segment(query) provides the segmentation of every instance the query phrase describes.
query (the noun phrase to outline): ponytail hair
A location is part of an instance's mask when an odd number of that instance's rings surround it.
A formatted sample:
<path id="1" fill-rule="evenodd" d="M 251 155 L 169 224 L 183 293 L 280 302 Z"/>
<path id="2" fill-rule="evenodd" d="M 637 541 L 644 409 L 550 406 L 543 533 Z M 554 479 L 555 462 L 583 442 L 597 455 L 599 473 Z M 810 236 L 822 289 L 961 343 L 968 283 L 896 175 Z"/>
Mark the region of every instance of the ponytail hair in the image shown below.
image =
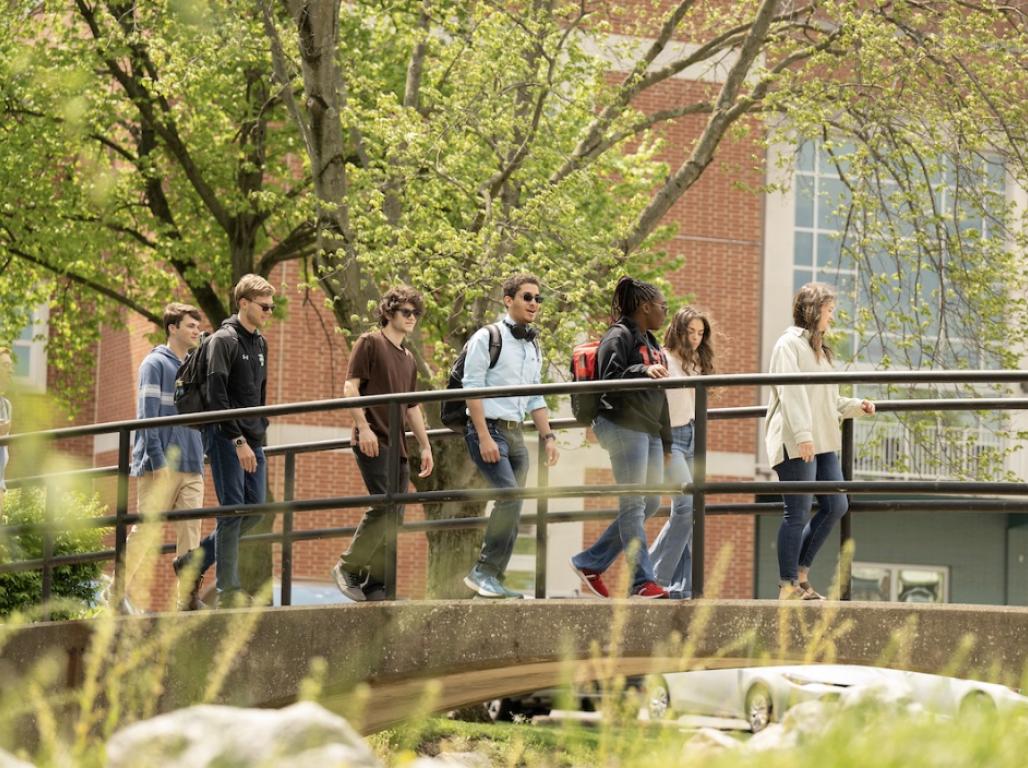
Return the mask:
<path id="1" fill-rule="evenodd" d="M 794 325 L 808 331 L 810 335 L 809 343 L 815 353 L 816 358 L 820 359 L 823 355 L 831 364 L 833 356 L 832 350 L 825 342 L 823 333 L 818 330 L 818 325 L 822 310 L 826 305 L 836 301 L 836 293 L 833 287 L 825 283 L 811 282 L 802 286 L 794 298 L 793 307 L 793 319 Z"/>
<path id="2" fill-rule="evenodd" d="M 616 322 L 622 318 L 633 314 L 646 302 L 657 300 L 661 295 L 660 289 L 650 283 L 634 279 L 628 276 L 624 276 L 618 282 L 614 290 L 610 313 L 612 322 Z"/>

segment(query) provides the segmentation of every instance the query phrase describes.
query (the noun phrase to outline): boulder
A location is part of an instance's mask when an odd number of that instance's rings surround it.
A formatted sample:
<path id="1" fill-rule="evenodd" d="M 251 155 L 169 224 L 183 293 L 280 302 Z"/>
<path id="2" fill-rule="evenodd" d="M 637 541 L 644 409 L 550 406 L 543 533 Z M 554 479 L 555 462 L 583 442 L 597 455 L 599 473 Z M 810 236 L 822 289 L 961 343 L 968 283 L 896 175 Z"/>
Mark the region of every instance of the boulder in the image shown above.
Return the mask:
<path id="1" fill-rule="evenodd" d="M 357 732 L 342 718 L 313 703 L 302 702 L 280 710 L 249 709 L 220 706 L 196 706 L 180 710 L 131 725 L 115 733 L 107 744 L 108 768 L 265 768 L 381 768 L 378 760 Z"/>
<path id="2" fill-rule="evenodd" d="M 16 758 L 12 755 L 4 750 L 0 749 L 0 768 L 35 768 L 32 764 L 23 761 Z"/>

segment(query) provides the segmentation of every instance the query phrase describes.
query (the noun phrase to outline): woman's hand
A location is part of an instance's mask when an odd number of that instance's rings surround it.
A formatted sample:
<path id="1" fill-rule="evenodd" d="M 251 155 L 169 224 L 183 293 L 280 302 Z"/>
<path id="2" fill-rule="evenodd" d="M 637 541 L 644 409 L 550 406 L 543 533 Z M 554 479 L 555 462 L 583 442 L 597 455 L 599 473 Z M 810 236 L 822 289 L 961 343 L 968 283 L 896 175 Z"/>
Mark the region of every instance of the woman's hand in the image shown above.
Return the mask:
<path id="1" fill-rule="evenodd" d="M 870 415 L 874 415 L 876 412 L 876 407 L 874 402 L 866 399 L 861 402 L 861 409 L 865 414 Z"/>
<path id="2" fill-rule="evenodd" d="M 669 373 L 666 367 L 661 364 L 654 364 L 646 368 L 646 375 L 651 378 L 654 379 L 669 377 Z"/>
<path id="3" fill-rule="evenodd" d="M 815 455 L 814 452 L 814 443 L 811 441 L 806 441 L 798 444 L 798 448 L 800 452 L 800 458 L 805 462 L 809 462 L 813 461 Z"/>

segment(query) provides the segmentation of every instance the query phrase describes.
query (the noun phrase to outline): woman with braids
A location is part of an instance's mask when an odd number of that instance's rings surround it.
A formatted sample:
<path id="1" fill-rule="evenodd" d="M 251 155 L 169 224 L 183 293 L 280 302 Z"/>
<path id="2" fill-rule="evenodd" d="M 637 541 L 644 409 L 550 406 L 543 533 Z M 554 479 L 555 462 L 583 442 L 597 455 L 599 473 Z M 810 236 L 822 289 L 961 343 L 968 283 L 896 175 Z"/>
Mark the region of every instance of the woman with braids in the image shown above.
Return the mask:
<path id="1" fill-rule="evenodd" d="M 655 388 L 635 391 L 603 393 L 599 402 L 599 413 L 591 425 L 601 444 L 609 452 L 615 481 L 619 484 L 660 484 L 663 477 L 664 455 L 671 452 L 671 434 L 667 400 L 663 391 Z M 611 310 L 612 324 L 602 338 L 597 351 L 597 373 L 599 379 L 664 378 L 669 375 L 666 359 L 653 333 L 665 323 L 667 305 L 659 289 L 654 285 L 623 276 L 615 288 Z M 634 565 L 631 596 L 643 598 L 668 598 L 668 593 L 656 581 L 647 546 L 644 523 L 659 507 L 659 495 L 628 494 L 619 496 L 619 515 L 592 546 L 572 558 L 571 565 L 592 593 L 601 597 L 610 597 L 601 576 L 623 550 Z"/>
<path id="2" fill-rule="evenodd" d="M 765 444 L 769 460 L 781 481 L 843 481 L 838 452 L 841 448 L 840 419 L 876 412 L 872 401 L 840 396 L 837 384 L 773 385 L 765 423 Z M 779 599 L 824 600 L 809 583 L 809 572 L 814 558 L 836 523 L 846 512 L 848 503 L 845 495 L 830 494 L 818 496 L 819 511 L 809 519 L 813 497 L 809 494 L 786 494 L 784 516 L 778 533 Z M 824 373 L 833 371 L 832 352 L 823 339 L 833 320 L 836 301 L 835 289 L 822 283 L 808 283 L 796 294 L 793 304 L 794 326 L 787 328 L 774 347 L 770 363 L 770 373 Z"/>
<path id="3" fill-rule="evenodd" d="M 692 494 L 680 494 L 672 501 L 672 513 L 649 551 L 656 580 L 667 588 L 672 599 L 689 599 L 691 595 L 693 512 Z M 668 369 L 672 378 L 715 374 L 715 355 L 709 317 L 699 309 L 687 306 L 675 314 L 664 337 L 664 351 L 668 360 Z M 693 433 L 695 410 L 695 390 L 691 388 L 665 389 L 672 435 L 672 451 L 670 461 L 666 468 L 666 480 L 680 485 L 692 482 L 691 465 L 694 450 Z"/>

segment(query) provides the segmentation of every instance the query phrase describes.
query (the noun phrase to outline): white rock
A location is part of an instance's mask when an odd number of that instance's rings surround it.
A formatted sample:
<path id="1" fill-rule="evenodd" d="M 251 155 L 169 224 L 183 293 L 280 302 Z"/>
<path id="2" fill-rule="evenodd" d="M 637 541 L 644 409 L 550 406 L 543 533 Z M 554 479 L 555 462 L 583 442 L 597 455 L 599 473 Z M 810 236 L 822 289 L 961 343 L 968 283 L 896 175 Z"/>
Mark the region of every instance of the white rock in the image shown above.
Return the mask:
<path id="1" fill-rule="evenodd" d="M 780 723 L 773 723 L 754 735 L 745 743 L 744 748 L 747 751 L 761 752 L 769 750 L 790 748 L 797 745 L 799 738 L 796 732 L 788 730 Z"/>
<path id="2" fill-rule="evenodd" d="M 310 768 L 381 768 L 378 760 L 357 732 L 342 718 L 313 703 L 303 702 L 278 710 L 246 709 L 221 706 L 198 706 L 180 710 L 129 726 L 115 733 L 107 745 L 108 768 L 259 768 Z"/>
<path id="3" fill-rule="evenodd" d="M 9 753 L 1 749 L 0 750 L 0 768 L 35 768 L 32 764 L 19 760 Z"/>
<path id="4" fill-rule="evenodd" d="M 489 768 L 492 764 L 487 755 L 477 752 L 440 752 L 435 758 L 435 762 L 438 768 Z"/>
<path id="5" fill-rule="evenodd" d="M 688 763 L 688 758 L 703 754 L 715 753 L 737 748 L 741 742 L 720 730 L 705 727 L 699 729 L 683 746 L 682 750 L 683 762 Z"/>
<path id="6" fill-rule="evenodd" d="M 824 731 L 827 723 L 834 717 L 839 710 L 839 705 L 834 702 L 815 700 L 810 700 L 798 704 L 788 709 L 782 718 L 781 724 L 785 730 L 800 737 L 807 737 L 814 736 Z"/>

